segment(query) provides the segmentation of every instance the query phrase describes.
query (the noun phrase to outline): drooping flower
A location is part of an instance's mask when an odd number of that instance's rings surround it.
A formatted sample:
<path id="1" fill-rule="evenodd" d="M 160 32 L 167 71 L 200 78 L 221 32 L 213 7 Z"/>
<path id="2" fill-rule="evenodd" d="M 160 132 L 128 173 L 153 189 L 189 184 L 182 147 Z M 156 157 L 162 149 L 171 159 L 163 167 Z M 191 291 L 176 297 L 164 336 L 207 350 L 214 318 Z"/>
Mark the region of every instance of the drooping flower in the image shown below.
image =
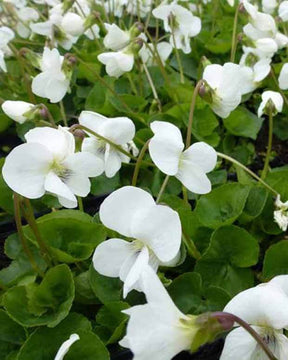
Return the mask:
<path id="1" fill-rule="evenodd" d="M 150 126 L 155 136 L 149 141 L 149 152 L 153 161 L 160 170 L 167 175 L 174 176 L 189 190 L 198 194 L 204 194 L 211 191 L 211 184 L 206 174 L 214 169 L 217 159 L 217 155 L 214 149 L 209 145 L 203 142 L 195 143 L 183 152 L 184 146 L 180 130 L 174 125 L 168 122 L 154 121 Z"/>
<path id="2" fill-rule="evenodd" d="M 236 64 L 230 63 L 225 63 L 223 66 L 216 64 L 206 66 L 203 75 L 203 79 L 209 85 L 212 97 L 212 102 L 210 105 L 213 111 L 220 117 L 224 118 L 228 117 L 231 112 L 240 104 L 242 95 L 246 91 L 245 77 L 243 77 L 242 67 Z"/>
<path id="3" fill-rule="evenodd" d="M 256 332 L 260 335 L 278 360 L 286 360 L 288 355 L 288 339 L 283 333 L 283 329 L 288 328 L 288 296 L 287 292 L 288 276 L 280 276 L 274 278 L 268 283 L 259 285 L 244 291 L 235 296 L 225 307 L 223 311 L 236 315 L 251 325 Z M 241 328 L 236 328 L 230 332 L 225 341 L 225 345 L 220 360 L 246 360 L 265 359 L 267 358 L 263 351 L 252 336 L 245 330 Z"/>
<path id="4" fill-rule="evenodd" d="M 25 134 L 26 143 L 18 146 L 11 151 L 6 158 L 2 171 L 4 180 L 12 190 L 27 198 L 34 199 L 42 197 L 46 192 L 50 193 L 58 197 L 59 202 L 65 207 L 72 208 L 77 206 L 77 200 L 75 195 L 84 197 L 87 196 L 90 190 L 90 184 L 89 177 L 99 176 L 103 171 L 103 161 L 90 153 L 80 152 L 75 153 L 75 141 L 73 135 L 64 128 L 55 129 L 46 127 L 32 129 Z"/>
<path id="5" fill-rule="evenodd" d="M 125 298 L 129 291 L 133 289 L 139 289 L 139 281 L 141 274 L 149 262 L 155 272 L 160 264 L 168 266 L 174 264 L 178 261 L 179 252 L 181 241 L 181 225 L 178 213 L 167 206 L 157 205 L 151 195 L 147 192 L 139 188 L 129 186 L 125 186 L 120 189 L 115 191 L 105 199 L 100 208 L 100 219 L 105 226 L 131 239 L 131 242 L 117 238 L 110 239 L 100 244 L 96 249 L 93 258 L 93 264 L 95 269 L 102 275 L 113 277 L 119 277 L 124 283 L 123 295 Z"/>
<path id="6" fill-rule="evenodd" d="M 66 75 L 62 68 L 64 57 L 60 55 L 57 49 L 55 48 L 51 50 L 45 46 L 41 63 L 41 68 L 42 72 L 35 77 L 32 82 L 32 89 L 33 93 L 40 97 L 47 98 L 53 103 L 61 101 L 65 95 L 68 90 L 70 81 Z"/>
<path id="7" fill-rule="evenodd" d="M 274 219 L 282 231 L 287 231 L 288 225 L 288 201 L 287 201 L 283 203 L 280 198 L 280 197 L 279 193 L 278 195 L 275 202 L 276 209 L 274 212 Z"/>
<path id="8" fill-rule="evenodd" d="M 185 315 L 176 307 L 159 279 L 152 269 L 148 266 L 142 274 L 140 283 L 146 297 L 147 304 L 135 306 L 123 311 L 130 316 L 127 328 L 126 336 L 120 341 L 120 345 L 124 347 L 130 348 L 134 355 L 134 359 L 149 360 L 149 359 L 170 360 L 181 351 L 190 349 L 196 332 L 198 328 L 193 326 L 193 317 Z"/>
<path id="9" fill-rule="evenodd" d="M 124 151 L 129 151 L 131 142 L 135 135 L 135 126 L 131 119 L 126 117 L 108 118 L 100 114 L 90 111 L 82 111 L 79 118 L 79 123 L 121 147 Z M 90 152 L 103 160 L 105 169 L 105 173 L 108 178 L 113 177 L 118 172 L 121 167 L 122 162 L 127 164 L 130 160 L 129 157 L 118 150 L 116 147 L 96 137 L 88 132 L 89 137 L 84 139 L 82 145 L 82 151 Z"/>
<path id="10" fill-rule="evenodd" d="M 287 0 L 285 1 L 281 1 L 280 6 L 279 4 L 278 12 L 279 16 L 284 22 L 288 21 L 288 2 Z"/>
<path id="11" fill-rule="evenodd" d="M 155 52 L 152 44 L 149 43 L 147 44 L 144 43 L 143 46 L 139 52 L 139 54 L 143 62 L 147 64 L 149 66 L 157 65 L 158 63 L 156 58 L 156 54 L 154 55 Z M 156 47 L 160 58 L 160 61 L 164 64 L 170 55 L 172 51 L 172 47 L 170 43 L 164 41 L 162 42 L 157 43 Z"/>
<path id="12" fill-rule="evenodd" d="M 266 91 L 262 93 L 262 101 L 258 109 L 258 115 L 259 119 L 263 114 L 269 115 L 270 111 L 272 111 L 272 114 L 275 115 L 279 112 L 281 112 L 283 108 L 283 103 L 284 103 L 282 95 L 280 93 L 272 91 Z"/>
<path id="13" fill-rule="evenodd" d="M 28 117 L 25 115 L 33 109 L 35 105 L 27 102 L 21 101 L 5 101 L 1 106 L 4 113 L 9 117 L 15 121 L 21 124 L 25 122 L 26 121 Z"/>
<path id="14" fill-rule="evenodd" d="M 54 359 L 55 360 L 63 360 L 65 356 L 68 352 L 70 348 L 76 341 L 80 340 L 80 338 L 78 334 L 72 334 L 69 338 L 69 339 L 64 342 L 59 349 Z"/>
<path id="15" fill-rule="evenodd" d="M 277 0 L 262 0 L 262 6 L 263 12 L 270 14 L 272 14 L 274 12 L 278 5 Z"/>
<path id="16" fill-rule="evenodd" d="M 282 67 L 281 71 L 280 72 L 278 80 L 279 81 L 279 85 L 280 89 L 285 90 L 287 90 L 288 88 L 288 63 L 285 63 Z"/>
<path id="17" fill-rule="evenodd" d="M 128 45 L 131 39 L 129 31 L 125 31 L 121 29 L 115 24 L 109 24 L 105 23 L 105 27 L 107 31 L 107 33 L 104 38 L 103 41 L 105 48 L 110 49 L 114 51 L 117 51 L 122 49 Z"/>
<path id="18" fill-rule="evenodd" d="M 194 16 L 192 12 L 184 7 L 174 2 L 167 4 L 164 2 L 152 11 L 154 17 L 163 20 L 164 24 L 164 30 L 167 32 L 172 34 L 170 37 L 170 44 L 178 49 L 180 49 L 185 53 L 191 53 L 190 38 L 198 35 L 201 30 L 201 20 L 196 16 Z"/>
<path id="19" fill-rule="evenodd" d="M 134 54 L 130 52 L 125 52 L 125 50 L 120 50 L 122 51 L 112 52 L 106 52 L 99 55 L 98 54 L 98 59 L 101 63 L 105 65 L 105 67 L 106 71 L 109 76 L 118 78 L 126 72 L 130 72 L 132 69 L 134 65 Z"/>
<path id="20" fill-rule="evenodd" d="M 16 11 L 17 16 L 19 19 L 19 21 L 16 26 L 17 32 L 22 38 L 28 38 L 31 33 L 31 31 L 29 25 L 30 23 L 38 20 L 39 16 L 38 12 L 34 9 L 31 7 L 22 7 L 22 8 Z"/>

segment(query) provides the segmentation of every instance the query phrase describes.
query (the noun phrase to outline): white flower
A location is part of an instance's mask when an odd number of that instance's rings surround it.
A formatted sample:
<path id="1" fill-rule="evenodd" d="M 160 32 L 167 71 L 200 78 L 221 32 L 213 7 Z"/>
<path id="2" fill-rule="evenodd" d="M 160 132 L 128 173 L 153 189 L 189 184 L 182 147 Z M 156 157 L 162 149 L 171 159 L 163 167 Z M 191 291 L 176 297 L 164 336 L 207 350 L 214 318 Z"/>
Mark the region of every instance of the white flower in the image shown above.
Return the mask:
<path id="1" fill-rule="evenodd" d="M 54 359 L 55 360 L 63 360 L 65 356 L 68 352 L 70 348 L 76 341 L 80 340 L 80 338 L 78 334 L 72 334 L 69 338 L 69 339 L 64 342 L 59 349 Z"/>
<path id="2" fill-rule="evenodd" d="M 150 126 L 155 136 L 149 141 L 149 152 L 153 161 L 159 169 L 167 175 L 174 176 L 189 190 L 198 194 L 204 194 L 211 191 L 211 184 L 206 174 L 214 169 L 217 159 L 217 155 L 214 149 L 209 145 L 203 142 L 195 143 L 183 152 L 184 146 L 180 130 L 174 125 L 167 122 L 155 121 L 150 124 Z"/>
<path id="3" fill-rule="evenodd" d="M 282 67 L 281 71 L 280 72 L 279 79 L 278 77 L 279 85 L 280 89 L 287 90 L 288 88 L 288 63 L 285 63 Z"/>
<path id="4" fill-rule="evenodd" d="M 163 20 L 164 24 L 164 30 L 173 34 L 170 38 L 170 44 L 178 49 L 182 49 L 183 53 L 191 53 L 190 38 L 198 35 L 201 30 L 201 20 L 197 17 L 192 14 L 192 12 L 174 2 L 170 4 L 167 4 L 164 2 L 152 11 L 153 15 L 157 18 Z M 173 25 L 171 28 L 171 21 Z M 171 20 L 171 15 L 173 19 Z"/>
<path id="5" fill-rule="evenodd" d="M 284 22 L 288 21 L 288 1 L 282 1 L 279 6 L 278 11 L 279 16 Z"/>
<path id="6" fill-rule="evenodd" d="M 216 114 L 223 118 L 229 117 L 231 111 L 232 111 L 240 104 L 242 95 L 246 88 L 241 68 L 239 65 L 231 63 L 225 63 L 223 66 L 216 64 L 206 66 L 203 75 L 203 79 L 207 82 L 210 87 L 212 91 L 212 104 L 210 104 L 211 107 Z"/>
<path id="7" fill-rule="evenodd" d="M 154 49 L 152 44 L 146 44 L 144 43 L 140 51 L 139 50 L 139 54 L 143 62 L 147 64 L 149 66 L 157 65 L 158 63 L 156 59 L 155 58 L 156 55 L 153 56 L 154 52 Z M 164 64 L 170 55 L 172 51 L 172 46 L 170 43 L 163 41 L 164 42 L 160 42 L 156 45 L 159 56 L 162 63 Z"/>
<path id="8" fill-rule="evenodd" d="M 130 316 L 128 323 L 126 336 L 121 341 L 119 345 L 130 348 L 134 355 L 134 360 L 171 360 L 175 355 L 184 350 L 189 350 L 193 340 L 194 335 L 196 331 L 194 327 L 189 325 L 191 321 L 191 317 L 184 315 L 174 304 L 167 292 L 158 278 L 148 266 L 141 276 L 141 284 L 146 296 L 147 304 L 135 306 L 123 311 Z"/>
<path id="9" fill-rule="evenodd" d="M 30 7 L 24 7 L 16 11 L 18 17 L 20 21 L 17 23 L 17 27 L 16 28 L 19 35 L 23 38 L 28 38 L 31 32 L 31 31 L 29 27 L 30 22 L 33 22 L 38 20 L 39 16 L 38 12 L 34 9 Z"/>
<path id="10" fill-rule="evenodd" d="M 131 53 L 126 53 L 122 50 L 123 51 L 113 52 L 108 52 L 98 55 L 98 60 L 106 66 L 105 68 L 108 75 L 116 78 L 120 77 L 123 73 L 131 71 L 134 65 L 134 55 Z"/>
<path id="11" fill-rule="evenodd" d="M 253 288 L 244 291 L 235 296 L 224 308 L 224 312 L 231 313 L 239 317 L 251 325 L 254 329 L 263 339 L 278 360 L 286 360 L 288 355 L 288 340 L 283 333 L 283 329 L 288 327 L 288 298 L 287 294 L 288 276 L 278 276 L 268 283 L 259 285 Z M 251 335 L 245 330 L 241 328 L 235 328 L 226 338 L 224 348 L 220 360 L 246 360 L 265 359 L 267 358 L 263 351 Z"/>
<path id="12" fill-rule="evenodd" d="M 288 201 L 287 201 L 284 203 L 281 201 L 279 193 L 278 195 L 275 202 L 276 209 L 274 212 L 274 219 L 282 231 L 286 231 L 288 227 Z"/>
<path id="13" fill-rule="evenodd" d="M 46 127 L 32 129 L 25 134 L 26 143 L 18 146 L 11 151 L 7 157 L 2 171 L 4 180 L 12 190 L 27 198 L 34 199 L 42 197 L 47 192 L 48 192 L 58 197 L 59 202 L 65 207 L 72 208 L 77 206 L 77 200 L 75 195 L 83 197 L 87 196 L 90 190 L 90 184 L 89 177 L 99 176 L 103 171 L 103 162 L 90 153 L 80 152 L 75 153 L 75 142 L 74 137 L 70 132 L 63 128 L 54 129 Z"/>
<path id="14" fill-rule="evenodd" d="M 105 226 L 133 240 L 130 242 L 116 238 L 110 239 L 100 244 L 96 249 L 93 258 L 93 264 L 95 269 L 100 273 L 106 276 L 115 277 L 119 277 L 124 283 L 123 296 L 125 297 L 131 289 L 139 289 L 139 279 L 141 275 L 148 263 L 156 270 L 160 264 L 168 266 L 178 261 L 179 252 L 181 241 L 181 225 L 178 213 L 167 206 L 157 205 L 151 195 L 147 192 L 141 189 L 129 186 L 125 186 L 120 189 L 115 191 L 105 199 L 100 208 L 100 219 Z"/>
<path id="15" fill-rule="evenodd" d="M 61 22 L 61 26 L 64 31 L 68 34 L 72 36 L 77 37 L 83 34 L 84 32 L 84 21 L 82 17 L 77 14 L 71 12 L 67 12 L 63 17 Z"/>
<path id="16" fill-rule="evenodd" d="M 269 112 L 266 112 L 266 106 L 270 104 L 273 105 L 273 110 L 272 108 L 273 115 L 276 115 L 277 113 L 282 111 L 283 107 L 283 98 L 281 94 L 277 92 L 271 91 L 266 91 L 262 93 L 262 101 L 258 109 L 258 117 L 260 118 L 263 114 L 264 113 L 268 115 L 269 115 Z"/>
<path id="17" fill-rule="evenodd" d="M 88 128 L 119 146 L 123 148 L 123 150 L 128 151 L 130 141 L 132 141 L 135 135 L 135 126 L 131 119 L 126 117 L 108 118 L 100 114 L 90 111 L 82 111 L 79 118 L 79 123 Z M 126 163 L 130 162 L 130 158 L 108 143 L 103 140 L 97 138 L 88 132 L 89 137 L 84 139 L 82 145 L 82 151 L 90 152 L 103 160 L 105 168 L 105 173 L 108 178 L 113 177 L 118 172 L 121 167 L 122 162 Z"/>
<path id="18" fill-rule="evenodd" d="M 47 98 L 53 103 L 61 101 L 65 95 L 69 87 L 69 80 L 65 74 L 62 70 L 62 66 L 64 57 L 60 55 L 57 49 L 55 48 L 51 50 L 45 46 L 42 57 L 41 66 L 42 73 L 41 73 L 34 78 L 32 82 L 32 90 L 35 95 L 42 97 Z"/>
<path id="19" fill-rule="evenodd" d="M 27 102 L 21 101 L 5 101 L 2 105 L 2 109 L 5 114 L 12 119 L 17 122 L 21 124 L 25 122 L 28 118 L 24 114 L 31 110 L 32 110 L 35 105 Z"/>
<path id="20" fill-rule="evenodd" d="M 128 13 L 142 17 L 145 17 L 150 11 L 153 4 L 153 0 L 130 0 L 127 2 L 127 6 L 126 9 Z"/>
<path id="21" fill-rule="evenodd" d="M 262 8 L 265 13 L 272 14 L 274 12 L 278 5 L 277 0 L 262 0 Z"/>
<path id="22" fill-rule="evenodd" d="M 129 31 L 125 31 L 121 29 L 115 24 L 110 25 L 110 24 L 105 23 L 105 27 L 107 31 L 107 33 L 104 38 L 103 41 L 105 47 L 114 51 L 117 51 L 122 49 L 128 45 L 130 41 L 130 36 Z"/>
<path id="23" fill-rule="evenodd" d="M 5 72 L 7 72 L 7 68 L 4 59 L 5 54 L 9 55 L 12 53 L 11 52 L 8 46 L 7 46 L 9 42 L 13 39 L 14 39 L 15 35 L 13 31 L 9 28 L 5 26 L 1 26 L 3 27 L 0 27 L 0 69 L 1 69 Z"/>
<path id="24" fill-rule="evenodd" d="M 235 3 L 235 0 L 227 0 L 228 4 L 233 7 Z"/>

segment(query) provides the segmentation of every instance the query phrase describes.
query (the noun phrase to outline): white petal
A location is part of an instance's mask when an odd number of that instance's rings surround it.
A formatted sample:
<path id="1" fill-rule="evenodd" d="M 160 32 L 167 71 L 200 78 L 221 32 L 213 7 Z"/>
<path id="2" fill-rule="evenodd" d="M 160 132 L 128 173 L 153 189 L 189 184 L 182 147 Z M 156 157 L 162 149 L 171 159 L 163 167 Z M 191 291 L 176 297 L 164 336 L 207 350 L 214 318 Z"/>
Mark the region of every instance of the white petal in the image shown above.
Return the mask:
<path id="1" fill-rule="evenodd" d="M 43 196 L 45 192 L 44 184 L 46 175 L 49 171 L 49 167 L 53 160 L 52 154 L 43 145 L 37 144 L 23 144 L 13 149 L 6 158 L 2 172 L 4 180 L 12 190 L 28 198 L 34 199 Z"/>
<path id="2" fill-rule="evenodd" d="M 225 340 L 224 348 L 221 355 L 220 360 L 254 360 L 256 357 L 252 357 L 257 347 L 257 344 L 253 337 L 245 330 L 241 328 L 237 328 L 229 333 Z"/>
<path id="3" fill-rule="evenodd" d="M 196 164 L 192 162 L 188 161 L 184 159 L 185 160 L 181 160 L 180 167 L 178 172 L 175 177 L 180 180 L 182 183 L 188 190 L 197 194 L 205 194 L 211 192 L 211 183 L 204 171 Z"/>
<path id="4" fill-rule="evenodd" d="M 75 197 L 75 196 L 66 184 L 52 171 L 50 171 L 46 177 L 45 180 L 45 185 L 44 183 L 45 190 L 53 194 L 61 197 L 70 201 L 78 203 Z"/>
<path id="5" fill-rule="evenodd" d="M 149 246 L 161 262 L 168 262 L 175 258 L 180 248 L 181 242 L 181 236 L 182 232 L 180 219 L 178 213 L 167 206 L 159 205 L 155 205 L 146 209 L 144 208 L 132 217 L 131 232 L 133 237 L 140 240 Z"/>
<path id="6" fill-rule="evenodd" d="M 75 173 L 77 173 L 86 177 L 94 177 L 98 176 L 102 174 L 104 169 L 104 164 L 102 160 L 98 157 L 94 155 L 89 152 L 78 152 L 68 156 L 63 163 L 65 167 L 66 167 L 71 170 Z"/>
<path id="7" fill-rule="evenodd" d="M 120 233 L 121 234 L 126 236 L 131 237 L 131 221 L 133 217 L 137 212 L 149 207 L 153 206 L 155 203 L 153 197 L 147 192 L 139 188 L 134 187 L 130 186 L 125 186 L 120 189 L 115 191 L 104 200 L 100 207 L 100 219 L 105 226 Z"/>
<path id="8" fill-rule="evenodd" d="M 250 324 L 258 326 L 269 326 L 275 329 L 281 329 L 288 326 L 288 296 L 277 286 L 270 285 L 266 283 L 244 291 L 235 296 L 226 306 L 224 310 L 225 312 L 229 312 L 241 318 Z"/>
<path id="9" fill-rule="evenodd" d="M 153 161 L 159 169 L 163 172 L 168 175 L 174 175 L 177 173 L 179 164 L 180 156 L 184 147 L 180 130 L 174 125 L 170 123 L 166 122 L 154 121 L 150 126 L 154 134 L 153 138 L 149 141 L 149 152 L 151 157 Z"/>
<path id="10" fill-rule="evenodd" d="M 75 142 L 73 134 L 66 130 L 62 128 L 55 129 L 48 127 L 41 127 L 43 128 L 38 127 L 31 130 L 26 133 L 25 136 L 27 143 L 37 143 L 42 145 L 46 147 L 58 160 L 62 160 L 68 155 L 74 152 L 75 146 Z"/>
<path id="11" fill-rule="evenodd" d="M 220 65 L 216 64 L 212 64 L 205 67 L 203 74 L 203 79 L 206 80 L 212 89 L 215 89 L 219 87 L 222 81 L 223 75 L 223 67 Z"/>
<path id="12" fill-rule="evenodd" d="M 79 124 L 80 124 L 90 129 L 95 132 L 100 134 L 100 130 L 104 122 L 108 121 L 108 118 L 98 113 L 90 111 L 83 111 L 80 113 L 79 120 Z M 88 133 L 89 137 L 90 136 L 92 135 Z"/>
<path id="13" fill-rule="evenodd" d="M 21 124 L 23 123 L 28 119 L 23 115 L 34 107 L 34 104 L 29 103 L 22 101 L 5 101 L 2 105 L 2 109 L 7 116 L 8 116 L 15 121 L 20 123 Z"/>
<path id="14" fill-rule="evenodd" d="M 109 144 L 106 144 L 106 148 L 104 157 L 105 169 L 105 173 L 108 178 L 110 178 L 114 176 L 119 170 L 121 167 L 121 157 L 118 151 L 113 149 Z"/>
<path id="15" fill-rule="evenodd" d="M 273 279 L 269 281 L 269 284 L 277 286 L 279 286 L 284 293 L 288 296 L 288 275 L 280 275 L 273 278 Z"/>
<path id="16" fill-rule="evenodd" d="M 288 89 L 288 63 L 285 63 L 282 68 L 279 77 L 279 87 L 284 90 Z"/>
<path id="17" fill-rule="evenodd" d="M 123 145 L 130 141 L 134 139 L 135 133 L 135 126 L 131 119 L 130 119 L 126 117 L 116 117 L 118 118 L 113 118 L 107 119 L 108 121 L 103 124 L 101 130 L 101 135 L 102 135 L 110 140 L 114 143 L 118 145 Z"/>
<path id="18" fill-rule="evenodd" d="M 76 208 L 78 204 L 76 197 L 75 196 L 73 200 L 66 199 L 68 198 L 66 198 L 62 197 L 58 195 L 58 200 L 61 205 L 66 208 L 71 209 Z"/>
<path id="19" fill-rule="evenodd" d="M 67 12 L 63 17 L 61 24 L 62 27 L 65 32 L 73 36 L 79 36 L 83 34 L 84 30 L 84 21 L 80 16 L 76 14 L 71 12 Z"/>
<path id="20" fill-rule="evenodd" d="M 124 284 L 123 293 L 123 297 L 126 298 L 127 294 L 133 289 L 135 284 L 139 279 L 143 271 L 148 264 L 149 260 L 149 252 L 147 247 L 143 247 L 143 249 L 137 254 L 137 258 L 126 277 Z"/>
<path id="21" fill-rule="evenodd" d="M 197 142 L 192 145 L 186 150 L 185 150 L 183 154 L 183 158 L 187 161 L 193 162 L 193 163 L 198 165 L 205 173 L 212 171 L 215 167 L 217 162 L 217 154 L 213 147 L 203 142 Z"/>
<path id="22" fill-rule="evenodd" d="M 77 334 L 72 334 L 69 339 L 64 342 L 59 349 L 54 359 L 55 360 L 63 360 L 65 355 L 67 354 L 70 348 L 73 344 L 74 343 L 80 339 L 79 335 Z"/>
<path id="23" fill-rule="evenodd" d="M 107 24 L 105 22 L 105 27 L 107 31 L 107 33 L 103 40 L 104 46 L 109 49 L 116 51 L 121 49 L 125 47 L 129 43 L 130 39 L 129 33 L 130 32 L 121 30 L 116 24 L 111 24 L 113 25 Z"/>
<path id="24" fill-rule="evenodd" d="M 119 239 L 114 239 L 114 238 L 103 242 L 97 246 L 93 256 L 93 265 L 96 271 L 103 275 L 111 277 L 119 277 L 121 268 L 123 264 L 134 252 L 132 244 L 126 241 Z"/>
<path id="25" fill-rule="evenodd" d="M 36 95 L 40 97 L 46 98 L 46 85 L 49 80 L 49 74 L 47 73 L 43 73 L 43 72 L 39 74 L 34 78 L 33 77 L 32 86 L 32 92 Z"/>

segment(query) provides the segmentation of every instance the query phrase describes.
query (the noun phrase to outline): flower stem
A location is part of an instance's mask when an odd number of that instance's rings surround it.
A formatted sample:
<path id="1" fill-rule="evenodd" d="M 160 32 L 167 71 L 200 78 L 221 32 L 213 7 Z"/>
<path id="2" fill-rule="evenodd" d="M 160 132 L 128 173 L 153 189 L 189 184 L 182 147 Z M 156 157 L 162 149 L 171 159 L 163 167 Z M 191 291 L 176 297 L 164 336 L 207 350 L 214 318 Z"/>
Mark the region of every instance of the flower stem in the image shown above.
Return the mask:
<path id="1" fill-rule="evenodd" d="M 52 258 L 49 250 L 47 246 L 43 240 L 41 235 L 35 218 L 33 209 L 29 200 L 30 199 L 24 198 L 25 209 L 24 207 L 22 207 L 24 215 L 26 219 L 34 234 L 36 240 L 40 249 L 43 258 L 49 267 L 51 267 L 52 263 Z"/>
<path id="2" fill-rule="evenodd" d="M 203 83 L 201 79 L 200 81 L 198 81 L 193 92 L 190 109 L 188 123 L 186 141 L 186 149 L 190 146 L 191 142 L 192 127 L 193 123 L 195 106 L 196 104 L 196 100 L 200 87 Z"/>
<path id="3" fill-rule="evenodd" d="M 41 107 L 46 111 L 48 119 L 52 127 L 57 128 L 57 126 L 51 113 L 47 106 L 43 104 L 40 104 Z"/>
<path id="4" fill-rule="evenodd" d="M 237 166 L 238 166 L 244 170 L 250 175 L 258 181 L 271 192 L 275 195 L 278 195 L 278 192 L 271 187 L 263 180 L 259 177 L 252 171 L 244 165 L 235 159 L 225 154 L 218 152 L 217 151 L 217 155 L 222 158 L 229 161 Z"/>
<path id="5" fill-rule="evenodd" d="M 149 145 L 150 139 L 149 139 L 144 145 L 141 150 L 139 156 L 138 156 L 134 171 L 132 181 L 132 186 L 136 186 L 139 173 L 141 164 L 144 156 L 147 150 Z"/>
<path id="6" fill-rule="evenodd" d="M 230 60 L 233 64 L 235 62 L 235 58 L 237 46 L 237 29 L 238 23 L 239 9 L 241 5 L 241 4 L 237 6 L 234 18 L 233 27 L 232 39 L 231 50 L 231 55 Z"/>
<path id="7" fill-rule="evenodd" d="M 158 96 L 158 94 L 155 86 L 153 82 L 153 80 L 147 67 L 145 63 L 143 61 L 142 65 L 147 77 L 149 83 L 155 100 L 157 103 L 159 111 L 162 112 L 162 108 L 160 100 Z"/>
<path id="8" fill-rule="evenodd" d="M 67 119 L 64 106 L 63 101 L 60 101 L 59 106 L 60 104 L 60 110 L 61 114 L 64 124 L 65 127 L 68 127 Z"/>
<path id="9" fill-rule="evenodd" d="M 201 254 L 200 253 L 197 249 L 195 245 L 195 244 L 192 239 L 187 236 L 188 235 L 184 233 L 184 230 L 182 233 L 182 238 L 185 245 L 189 254 L 195 259 L 198 260 L 201 258 Z"/>
<path id="10" fill-rule="evenodd" d="M 72 132 L 76 129 L 81 129 L 85 131 L 86 132 L 91 134 L 97 138 L 106 142 L 123 154 L 130 158 L 135 160 L 136 158 L 128 152 L 124 150 L 121 146 L 116 144 L 110 140 L 95 132 L 85 126 L 84 126 L 80 124 L 74 124 L 70 129 L 71 133 Z"/>
<path id="11" fill-rule="evenodd" d="M 84 212 L 83 200 L 82 199 L 80 196 L 77 196 L 79 210 L 83 212 Z"/>
<path id="12" fill-rule="evenodd" d="M 223 312 L 216 312 L 211 314 L 211 316 L 216 318 L 220 320 L 220 322 L 222 318 L 223 320 L 227 319 L 237 323 L 242 327 L 251 335 L 266 354 L 270 360 L 279 360 L 274 355 L 270 349 L 260 335 L 245 321 L 235 315 L 229 313 Z"/>
<path id="13" fill-rule="evenodd" d="M 273 138 L 273 114 L 271 109 L 269 112 L 269 127 L 268 142 L 267 151 L 265 157 L 264 167 L 261 175 L 261 179 L 264 180 L 265 180 L 266 177 L 268 172 L 269 167 L 269 163 L 271 154 Z"/>
<path id="14" fill-rule="evenodd" d="M 35 261 L 32 253 L 28 245 L 27 239 L 26 238 L 23 232 L 21 217 L 20 202 L 19 196 L 16 192 L 13 196 L 14 206 L 14 211 L 16 226 L 19 238 L 21 242 L 24 251 L 34 271 L 43 277 L 45 275 L 42 271 L 37 265 Z"/>
<path id="15" fill-rule="evenodd" d="M 171 176 L 167 175 L 164 180 L 164 182 L 163 182 L 158 195 L 156 201 L 157 205 L 159 203 L 162 196 L 168 183 L 170 177 Z"/>

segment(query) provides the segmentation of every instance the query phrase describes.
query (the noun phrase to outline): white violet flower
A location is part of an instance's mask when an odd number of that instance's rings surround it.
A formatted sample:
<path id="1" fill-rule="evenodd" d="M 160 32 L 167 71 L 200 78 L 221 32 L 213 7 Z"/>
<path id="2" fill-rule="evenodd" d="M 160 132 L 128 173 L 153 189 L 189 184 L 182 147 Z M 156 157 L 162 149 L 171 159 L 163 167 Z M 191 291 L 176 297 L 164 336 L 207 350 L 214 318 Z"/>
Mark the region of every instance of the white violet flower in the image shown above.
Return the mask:
<path id="1" fill-rule="evenodd" d="M 181 225 L 178 213 L 167 206 L 156 204 L 152 196 L 147 192 L 139 188 L 129 186 L 125 186 L 109 195 L 101 205 L 99 213 L 101 222 L 108 228 L 113 230 L 126 237 L 132 239 L 132 241 L 123 240 L 118 238 L 113 238 L 103 242 L 96 248 L 93 258 L 93 264 L 95 269 L 102 275 L 113 277 L 119 277 L 124 283 L 123 296 L 125 297 L 133 289 L 142 290 L 139 287 L 139 281 L 141 274 L 149 263 L 152 268 L 157 271 L 159 265 L 173 265 L 178 261 L 181 242 Z"/>
<path id="2" fill-rule="evenodd" d="M 259 119 L 263 114 L 269 115 L 269 112 L 272 111 L 272 114 L 275 115 L 279 112 L 281 112 L 283 108 L 283 103 L 284 103 L 282 95 L 280 93 L 272 91 L 266 91 L 262 93 L 262 101 L 258 109 L 258 115 Z M 271 108 L 270 111 L 267 107 Z"/>
<path id="3" fill-rule="evenodd" d="M 287 231 L 288 225 L 288 201 L 287 201 L 283 203 L 280 198 L 280 196 L 278 193 L 275 203 L 276 209 L 274 212 L 274 219 L 277 224 L 282 231 Z"/>
<path id="4" fill-rule="evenodd" d="M 24 115 L 27 113 L 32 110 L 35 106 L 36 105 L 27 102 L 21 101 L 5 101 L 1 106 L 4 113 L 13 120 L 21 124 L 23 124 L 27 119 L 28 118 Z"/>

